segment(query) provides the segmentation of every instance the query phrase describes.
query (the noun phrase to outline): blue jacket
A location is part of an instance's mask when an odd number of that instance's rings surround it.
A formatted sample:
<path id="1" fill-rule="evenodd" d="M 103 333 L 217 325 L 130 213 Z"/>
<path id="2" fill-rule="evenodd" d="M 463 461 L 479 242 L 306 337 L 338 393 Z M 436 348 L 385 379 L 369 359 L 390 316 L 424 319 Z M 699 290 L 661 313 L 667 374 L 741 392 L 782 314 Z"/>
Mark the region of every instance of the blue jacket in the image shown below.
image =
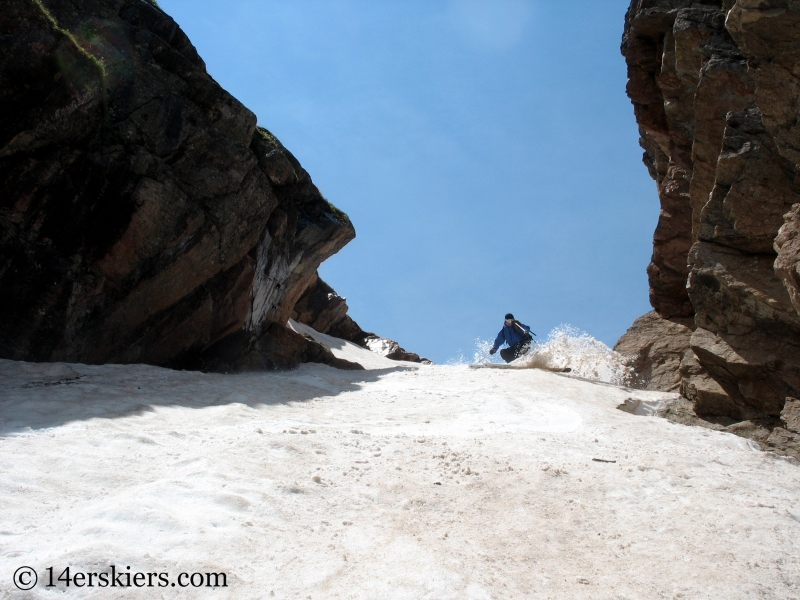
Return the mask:
<path id="1" fill-rule="evenodd" d="M 510 326 L 504 325 L 502 329 L 497 336 L 493 346 L 493 350 L 496 350 L 505 343 L 510 347 L 524 340 L 524 335 L 521 330 L 520 327 L 524 329 L 526 334 L 530 332 L 530 327 L 520 323 L 516 322 Z"/>

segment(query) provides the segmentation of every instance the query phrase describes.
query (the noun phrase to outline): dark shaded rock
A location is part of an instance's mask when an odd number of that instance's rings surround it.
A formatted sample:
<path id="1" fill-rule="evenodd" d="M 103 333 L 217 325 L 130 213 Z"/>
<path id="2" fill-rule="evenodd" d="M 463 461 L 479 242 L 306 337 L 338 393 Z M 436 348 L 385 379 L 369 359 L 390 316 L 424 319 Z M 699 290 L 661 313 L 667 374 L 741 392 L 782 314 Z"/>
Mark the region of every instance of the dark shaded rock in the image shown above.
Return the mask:
<path id="1" fill-rule="evenodd" d="M 294 307 L 310 284 L 317 276 L 316 271 L 323 259 L 335 253 L 356 235 L 347 216 L 323 198 L 307 173 L 290 153 L 267 130 L 259 129 L 252 147 L 259 159 L 259 163 L 272 180 L 284 181 L 280 184 L 272 183 L 280 204 L 270 217 L 265 238 L 256 250 L 257 261 L 265 268 L 256 270 L 262 277 L 257 276 L 253 291 L 253 306 L 249 327 L 258 328 L 258 319 L 286 323 L 293 313 Z M 285 175 L 290 166 L 292 175 Z"/>
<path id="2" fill-rule="evenodd" d="M 294 305 L 294 310 L 291 315 L 296 321 L 310 326 L 319 332 L 349 341 L 393 360 L 431 363 L 428 359 L 422 358 L 416 354 L 405 350 L 395 341 L 377 336 L 373 333 L 363 331 L 347 313 L 348 307 L 345 299 L 339 295 L 315 273 L 314 273 L 302 295 Z"/>
<path id="3" fill-rule="evenodd" d="M 209 76 L 189 39 L 168 15 L 145 0 L 76 0 L 72 2 L 6 0 L 0 20 L 0 234 L 0 356 L 17 360 L 86 362 L 143 362 L 160 365 L 192 367 L 220 365 L 227 370 L 288 367 L 327 354 L 283 327 L 293 307 L 322 260 L 334 253 L 356 235 L 348 217 L 327 203 L 295 158 L 267 131 L 256 127 L 256 117 Z"/>
<path id="4" fill-rule="evenodd" d="M 199 366 L 208 371 L 225 372 L 238 372 L 257 371 L 292 368 L 300 363 L 313 362 L 326 364 L 336 368 L 347 370 L 364 370 L 360 364 L 335 357 L 328 347 L 306 336 L 301 335 L 282 325 L 273 322 L 268 324 L 259 338 L 254 338 L 243 331 L 230 335 L 211 347 L 202 356 L 202 362 Z"/>
<path id="5" fill-rule="evenodd" d="M 320 333 L 330 334 L 331 329 L 347 316 L 348 307 L 345 298 L 340 296 L 316 274 L 315 274 L 304 293 L 294 307 L 292 318 L 301 323 L 308 325 Z M 356 341 L 352 337 L 336 336 L 351 341 Z M 362 333 L 360 328 L 357 328 L 356 337 Z"/>
<path id="6" fill-rule="evenodd" d="M 338 358 L 333 355 L 329 347 L 315 340 L 310 336 L 304 336 L 307 342 L 307 346 L 302 362 L 313 362 L 325 364 L 343 370 L 365 370 L 361 364 L 343 359 Z"/>

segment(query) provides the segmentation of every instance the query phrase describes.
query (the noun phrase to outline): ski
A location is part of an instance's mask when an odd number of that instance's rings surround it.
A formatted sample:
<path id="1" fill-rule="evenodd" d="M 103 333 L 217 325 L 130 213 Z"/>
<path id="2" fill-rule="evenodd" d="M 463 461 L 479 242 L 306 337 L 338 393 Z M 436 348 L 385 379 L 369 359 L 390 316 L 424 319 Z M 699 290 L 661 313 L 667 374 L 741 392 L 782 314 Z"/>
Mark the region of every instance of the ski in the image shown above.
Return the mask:
<path id="1" fill-rule="evenodd" d="M 503 369 L 510 370 L 533 369 L 538 369 L 558 373 L 569 373 L 573 370 L 569 367 L 561 368 L 555 368 L 535 366 L 534 367 L 523 364 L 505 363 L 478 363 L 474 364 L 470 364 L 468 368 L 475 369 Z"/>

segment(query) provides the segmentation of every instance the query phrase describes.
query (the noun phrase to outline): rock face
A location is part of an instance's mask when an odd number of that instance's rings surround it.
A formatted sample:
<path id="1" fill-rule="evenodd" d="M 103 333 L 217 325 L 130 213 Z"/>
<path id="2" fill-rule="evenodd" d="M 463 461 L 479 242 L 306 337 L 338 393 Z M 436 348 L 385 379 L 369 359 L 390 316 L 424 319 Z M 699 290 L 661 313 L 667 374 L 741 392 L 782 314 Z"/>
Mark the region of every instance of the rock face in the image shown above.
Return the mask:
<path id="1" fill-rule="evenodd" d="M 772 429 L 765 443 L 767 447 L 796 458 L 800 458 L 800 400 L 793 398 L 787 398 L 784 408 L 781 413 L 780 424 Z"/>
<path id="2" fill-rule="evenodd" d="M 644 389 L 667 391 L 678 391 L 681 387 L 680 365 L 688 347 L 689 340 L 695 327 L 693 320 L 688 318 L 668 320 L 662 318 L 653 310 L 637 319 L 624 335 L 615 343 L 614 350 L 627 357 L 634 372 L 634 386 Z"/>
<path id="3" fill-rule="evenodd" d="M 800 6 L 781 0 L 633 0 L 626 16 L 622 50 L 628 65 L 629 91 L 640 132 L 645 164 L 656 181 L 661 208 L 649 274 L 651 304 L 656 312 L 646 315 L 647 326 L 634 341 L 630 330 L 619 342 L 648 366 L 648 352 L 666 343 L 664 332 L 683 326 L 683 336 L 670 336 L 669 361 L 660 361 L 670 371 L 680 353 L 680 388 L 698 415 L 743 421 L 779 419 L 788 400 L 800 394 L 800 189 L 796 175 L 800 164 L 800 128 L 797 124 L 800 90 L 792 76 L 800 66 Z M 658 374 L 646 383 L 666 390 L 675 385 L 675 379 Z"/>
<path id="4" fill-rule="evenodd" d="M 387 338 L 380 337 L 371 332 L 365 332 L 347 313 L 348 307 L 344 298 L 340 296 L 315 273 L 305 291 L 295 305 L 291 316 L 297 321 L 310 326 L 321 333 L 347 340 L 393 360 L 430 363 L 430 361 L 400 347 L 398 343 Z"/>
<path id="5" fill-rule="evenodd" d="M 315 276 L 318 265 L 356 236 L 348 217 L 325 200 L 296 159 L 265 129 L 257 127 L 255 115 L 213 81 L 192 44 L 170 16 L 145 0 L 5 0 L 0 16 L 0 287 L 0 357 L 18 360 L 85 362 L 143 362 L 157 365 L 232 370 L 290 367 L 304 360 L 331 362 L 332 356 L 284 326 L 298 300 Z"/>

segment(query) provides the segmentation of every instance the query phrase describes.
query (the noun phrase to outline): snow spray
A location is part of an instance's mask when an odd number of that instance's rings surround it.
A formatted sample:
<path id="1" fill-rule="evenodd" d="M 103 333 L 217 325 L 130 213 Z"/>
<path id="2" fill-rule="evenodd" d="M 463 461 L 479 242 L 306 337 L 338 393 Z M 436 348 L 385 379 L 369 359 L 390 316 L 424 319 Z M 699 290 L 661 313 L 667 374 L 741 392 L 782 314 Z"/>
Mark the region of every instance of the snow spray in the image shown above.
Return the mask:
<path id="1" fill-rule="evenodd" d="M 626 357 L 616 352 L 584 331 L 570 325 L 562 324 L 551 331 L 543 343 L 533 343 L 530 352 L 510 363 L 508 367 L 521 369 L 534 368 L 556 371 L 571 369 L 571 374 L 583 378 L 619 385 L 630 385 L 633 375 L 633 369 L 627 365 Z M 474 364 L 484 357 L 493 344 L 493 340 L 476 339 L 474 355 L 471 360 L 466 359 L 461 353 L 457 359 L 447 362 L 453 365 Z M 497 353 L 490 357 L 490 362 L 497 363 L 502 361 Z"/>
<path id="2" fill-rule="evenodd" d="M 493 345 L 493 340 L 489 339 L 483 340 L 477 337 L 474 342 L 474 351 L 471 358 L 466 358 L 460 349 L 457 358 L 448 360 L 446 364 L 453 366 L 466 365 L 482 363 L 495 363 L 502 362 L 499 357 L 499 353 L 494 355 L 489 355 L 489 351 Z"/>
<path id="3" fill-rule="evenodd" d="M 512 362 L 515 367 L 518 363 L 520 368 L 542 368 L 556 370 L 569 368 L 574 375 L 588 379 L 606 382 L 617 385 L 628 385 L 633 375 L 633 369 L 627 365 L 626 357 L 616 352 L 587 333 L 569 325 L 561 325 L 551 331 L 544 343 L 533 347 L 529 353 Z"/>

